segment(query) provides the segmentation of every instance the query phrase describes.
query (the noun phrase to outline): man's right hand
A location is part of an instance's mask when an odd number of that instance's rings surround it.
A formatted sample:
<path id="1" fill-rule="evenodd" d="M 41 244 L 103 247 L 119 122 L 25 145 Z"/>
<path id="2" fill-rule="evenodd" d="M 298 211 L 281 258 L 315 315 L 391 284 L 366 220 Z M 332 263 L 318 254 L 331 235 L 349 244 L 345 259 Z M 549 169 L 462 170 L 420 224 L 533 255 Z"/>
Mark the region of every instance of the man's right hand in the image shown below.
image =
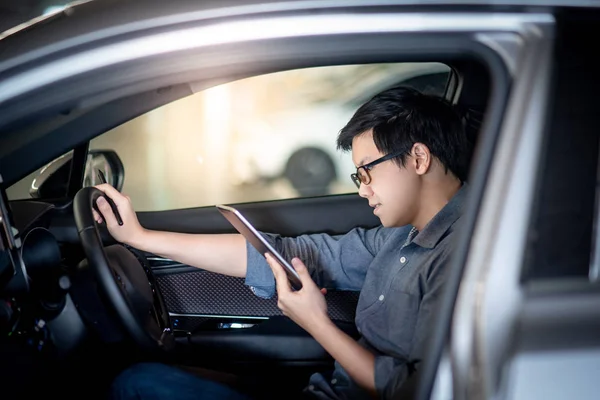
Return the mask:
<path id="1" fill-rule="evenodd" d="M 239 277 L 245 277 L 247 266 L 246 241 L 241 234 L 194 234 L 145 229 L 140 224 L 129 197 L 123 195 L 107 183 L 94 186 L 114 202 L 121 217 L 123 224 L 119 225 L 108 202 L 101 196 L 96 203 L 99 213 L 94 209 L 94 219 L 99 223 L 105 221 L 109 232 L 115 240 L 133 247 L 141 251 L 149 252 L 168 259 L 175 260 L 183 264 L 198 267 L 208 271 Z"/>
<path id="2" fill-rule="evenodd" d="M 101 213 L 100 215 L 96 210 L 93 210 L 94 218 L 98 223 L 105 221 L 109 232 L 115 240 L 127 244 L 132 245 L 143 236 L 145 230 L 140 224 L 133 208 L 129 197 L 122 194 L 109 184 L 101 184 L 94 187 L 104 192 L 104 194 L 112 199 L 116 206 L 123 222 L 123 225 L 119 225 L 115 216 L 110 206 L 104 197 L 99 197 L 96 204 Z"/>

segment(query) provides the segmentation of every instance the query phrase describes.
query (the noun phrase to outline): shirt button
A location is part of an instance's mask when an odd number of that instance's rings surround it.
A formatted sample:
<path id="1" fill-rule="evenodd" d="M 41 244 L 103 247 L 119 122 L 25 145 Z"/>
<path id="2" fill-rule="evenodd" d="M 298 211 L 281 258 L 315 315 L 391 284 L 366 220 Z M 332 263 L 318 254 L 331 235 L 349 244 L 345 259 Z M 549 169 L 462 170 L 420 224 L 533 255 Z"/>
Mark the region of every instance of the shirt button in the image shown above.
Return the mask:
<path id="1" fill-rule="evenodd" d="M 403 263 L 405 263 L 407 261 L 406 256 L 405 258 L 404 256 L 400 258 L 400 262 Z"/>
<path id="2" fill-rule="evenodd" d="M 315 385 L 309 385 L 308 388 L 309 390 L 313 391 L 315 387 L 313 386 Z"/>
<path id="3" fill-rule="evenodd" d="M 379 296 L 379 301 L 383 301 L 384 299 L 384 295 L 383 294 Z"/>
<path id="4" fill-rule="evenodd" d="M 331 384 L 334 385 L 337 383 L 337 378 L 336 380 L 335 378 L 331 380 Z"/>

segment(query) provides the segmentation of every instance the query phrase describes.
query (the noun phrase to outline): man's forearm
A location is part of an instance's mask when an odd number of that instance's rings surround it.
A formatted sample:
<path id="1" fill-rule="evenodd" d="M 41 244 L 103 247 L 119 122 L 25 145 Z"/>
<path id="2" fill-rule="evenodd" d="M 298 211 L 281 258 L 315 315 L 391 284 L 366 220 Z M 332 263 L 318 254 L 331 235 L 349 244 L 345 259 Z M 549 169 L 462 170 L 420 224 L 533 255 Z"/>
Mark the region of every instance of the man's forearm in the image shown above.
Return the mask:
<path id="1" fill-rule="evenodd" d="M 310 333 L 324 348 L 348 373 L 354 381 L 374 395 L 376 395 L 375 384 L 375 355 L 356 342 L 353 338 L 348 335 L 335 326 L 330 320 L 312 329 Z"/>
<path id="2" fill-rule="evenodd" d="M 127 243 L 138 249 L 145 251 L 186 264 L 218 273 L 239 277 L 245 277 L 247 264 L 246 253 L 246 242 L 242 235 L 236 234 L 190 234 L 171 232 L 145 230 L 143 234 Z"/>

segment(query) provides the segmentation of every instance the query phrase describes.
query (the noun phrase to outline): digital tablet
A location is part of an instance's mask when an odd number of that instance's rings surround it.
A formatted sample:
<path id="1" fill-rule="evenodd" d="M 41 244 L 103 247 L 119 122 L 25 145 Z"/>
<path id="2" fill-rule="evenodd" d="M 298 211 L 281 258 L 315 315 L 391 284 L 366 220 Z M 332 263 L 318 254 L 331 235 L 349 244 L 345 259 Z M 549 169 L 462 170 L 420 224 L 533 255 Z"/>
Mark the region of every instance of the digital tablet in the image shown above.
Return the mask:
<path id="1" fill-rule="evenodd" d="M 268 242 L 250 223 L 238 210 L 232 207 L 224 205 L 215 205 L 221 213 L 236 229 L 242 235 L 263 255 L 266 253 L 270 253 L 274 258 L 276 258 L 283 267 L 292 286 L 295 290 L 300 290 L 302 286 L 299 276 L 291 264 L 282 257 L 280 253 L 275 250 Z"/>

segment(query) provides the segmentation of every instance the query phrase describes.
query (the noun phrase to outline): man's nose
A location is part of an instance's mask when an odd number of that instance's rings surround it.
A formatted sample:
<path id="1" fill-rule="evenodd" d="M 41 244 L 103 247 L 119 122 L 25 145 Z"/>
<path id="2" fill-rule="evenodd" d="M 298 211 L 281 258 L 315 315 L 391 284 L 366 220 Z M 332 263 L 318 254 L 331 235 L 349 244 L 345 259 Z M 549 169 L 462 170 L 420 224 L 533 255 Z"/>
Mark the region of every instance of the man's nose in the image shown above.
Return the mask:
<path id="1" fill-rule="evenodd" d="M 373 193 L 372 190 L 369 185 L 362 183 L 361 184 L 358 192 L 361 197 L 366 198 L 370 197 L 372 194 Z"/>

